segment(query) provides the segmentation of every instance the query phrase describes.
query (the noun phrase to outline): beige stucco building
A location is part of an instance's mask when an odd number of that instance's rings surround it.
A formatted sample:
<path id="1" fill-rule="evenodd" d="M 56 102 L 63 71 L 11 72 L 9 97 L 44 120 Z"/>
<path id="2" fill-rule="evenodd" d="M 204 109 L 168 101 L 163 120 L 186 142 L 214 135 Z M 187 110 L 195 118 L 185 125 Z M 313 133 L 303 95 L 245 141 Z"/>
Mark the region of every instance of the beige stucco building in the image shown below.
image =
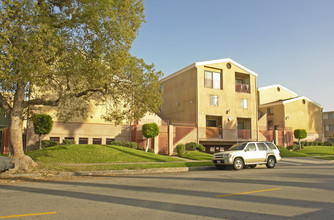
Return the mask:
<path id="1" fill-rule="evenodd" d="M 334 111 L 329 111 L 331 112 L 323 112 L 323 119 L 324 131 L 324 135 L 326 140 L 334 140 Z"/>
<path id="2" fill-rule="evenodd" d="M 52 116 L 53 120 L 53 128 L 49 134 L 43 136 L 43 140 L 54 140 L 60 143 L 65 139 L 72 139 L 78 144 L 109 144 L 113 141 L 131 141 L 133 134 L 132 135 L 133 129 L 132 128 L 133 122 L 128 121 L 124 121 L 120 124 L 116 124 L 105 121 L 103 117 L 106 111 L 106 105 L 102 103 L 101 104 L 91 103 L 88 112 L 87 117 L 75 117 L 66 122 L 59 121 L 56 116 L 57 110 L 52 107 L 44 107 L 34 112 L 37 113 L 43 113 Z M 37 147 L 35 143 L 38 141 L 38 136 L 34 133 L 32 121 L 28 121 L 25 133 L 26 135 L 26 142 L 27 150 L 33 150 Z M 162 119 L 154 113 L 147 113 L 137 124 L 151 123 L 154 122 L 161 126 L 162 123 Z"/>
<path id="3" fill-rule="evenodd" d="M 210 152 L 219 150 L 223 150 L 223 146 L 229 146 L 239 141 L 257 140 L 257 74 L 231 59 L 227 58 L 225 59 L 215 60 L 200 62 L 196 62 L 162 79 L 163 101 L 161 109 L 161 116 L 164 120 L 168 120 L 173 124 L 191 124 L 196 127 L 187 141 L 195 141 L 200 143 L 207 147 Z"/>
<path id="4" fill-rule="evenodd" d="M 296 129 L 305 129 L 308 135 L 306 140 L 312 141 L 316 140 L 322 142 L 323 138 L 322 111 L 323 107 L 317 103 L 304 96 L 300 96 L 288 89 L 278 84 L 275 85 L 264 87 L 258 89 L 259 99 L 259 131 L 270 130 L 279 130 L 284 132 L 284 145 L 290 145 L 292 141 L 288 141 L 286 135 L 288 131 L 293 131 Z"/>

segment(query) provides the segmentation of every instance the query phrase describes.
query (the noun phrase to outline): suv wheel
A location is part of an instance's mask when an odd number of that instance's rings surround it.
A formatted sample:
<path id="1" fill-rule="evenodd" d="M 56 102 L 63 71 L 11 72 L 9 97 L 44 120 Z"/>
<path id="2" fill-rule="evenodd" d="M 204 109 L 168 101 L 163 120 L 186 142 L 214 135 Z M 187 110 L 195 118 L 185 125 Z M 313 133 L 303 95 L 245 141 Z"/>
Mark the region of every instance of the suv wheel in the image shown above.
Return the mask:
<path id="1" fill-rule="evenodd" d="M 268 159 L 266 164 L 267 168 L 274 168 L 276 163 L 275 158 L 271 156 L 268 158 Z"/>
<path id="2" fill-rule="evenodd" d="M 233 163 L 233 167 L 235 170 L 239 170 L 243 169 L 244 165 L 243 160 L 240 158 L 236 158 Z"/>

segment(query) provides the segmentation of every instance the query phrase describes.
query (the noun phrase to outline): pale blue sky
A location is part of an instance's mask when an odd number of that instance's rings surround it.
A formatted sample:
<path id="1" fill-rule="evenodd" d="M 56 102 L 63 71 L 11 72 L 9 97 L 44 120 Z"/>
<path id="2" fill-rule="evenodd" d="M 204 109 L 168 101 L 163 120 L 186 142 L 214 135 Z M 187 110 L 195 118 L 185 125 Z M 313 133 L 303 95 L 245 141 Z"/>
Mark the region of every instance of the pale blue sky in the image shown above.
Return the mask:
<path id="1" fill-rule="evenodd" d="M 302 96 L 306 96 L 324 106 L 324 111 L 334 111 L 334 72 L 332 67 L 334 63 L 334 0 L 144 0 L 146 21 L 141 28 L 132 48 L 132 54 L 143 59 L 148 63 L 155 63 L 156 69 L 162 71 L 167 76 L 195 62 L 226 58 L 230 58 L 259 74 L 258 75 L 258 87 L 280 84 Z"/>

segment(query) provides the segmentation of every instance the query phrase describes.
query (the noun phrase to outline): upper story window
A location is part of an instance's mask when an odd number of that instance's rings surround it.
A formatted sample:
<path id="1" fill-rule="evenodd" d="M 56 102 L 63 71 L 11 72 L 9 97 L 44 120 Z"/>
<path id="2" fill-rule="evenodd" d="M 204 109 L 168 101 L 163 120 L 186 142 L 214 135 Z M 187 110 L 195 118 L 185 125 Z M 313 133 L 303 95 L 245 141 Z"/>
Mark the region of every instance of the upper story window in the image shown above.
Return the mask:
<path id="1" fill-rule="evenodd" d="M 240 107 L 244 109 L 247 109 L 248 107 L 248 103 L 247 99 L 240 99 Z"/>
<path id="2" fill-rule="evenodd" d="M 221 89 L 221 73 L 219 72 L 205 71 L 204 74 L 204 86 L 207 88 Z"/>
<path id="3" fill-rule="evenodd" d="M 250 93 L 250 75 L 236 72 L 235 75 L 235 91 L 237 92 L 246 93 Z"/>
<path id="4" fill-rule="evenodd" d="M 332 112 L 333 113 L 328 113 L 328 119 L 334 119 L 334 113 Z"/>
<path id="5" fill-rule="evenodd" d="M 218 106 L 218 96 L 214 95 L 210 95 L 210 105 L 217 106 Z"/>

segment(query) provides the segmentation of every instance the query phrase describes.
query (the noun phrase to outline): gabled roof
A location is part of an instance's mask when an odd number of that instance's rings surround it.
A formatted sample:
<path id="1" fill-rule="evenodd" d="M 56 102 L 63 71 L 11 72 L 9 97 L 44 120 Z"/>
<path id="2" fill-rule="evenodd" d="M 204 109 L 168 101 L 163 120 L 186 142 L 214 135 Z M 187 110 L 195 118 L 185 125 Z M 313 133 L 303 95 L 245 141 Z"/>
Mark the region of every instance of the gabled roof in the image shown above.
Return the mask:
<path id="1" fill-rule="evenodd" d="M 302 96 L 298 97 L 289 99 L 281 100 L 269 103 L 267 103 L 259 106 L 262 107 L 267 107 L 283 104 L 283 105 L 293 102 L 304 99 L 308 101 L 321 108 L 323 108 L 323 106 L 316 102 L 315 102 L 312 100 L 304 96 Z"/>
<path id="2" fill-rule="evenodd" d="M 298 94 L 294 92 L 279 84 L 276 84 L 274 85 L 263 87 L 258 88 L 258 91 L 265 90 L 273 88 L 277 88 L 278 87 L 282 88 L 287 91 L 291 93 L 296 96 L 298 96 Z"/>
<path id="3" fill-rule="evenodd" d="M 174 73 L 162 79 L 161 82 L 163 82 L 180 74 L 190 69 L 198 66 L 214 64 L 221 63 L 229 62 L 248 72 L 256 77 L 258 76 L 258 74 L 251 70 L 247 68 L 233 60 L 229 58 L 223 58 L 225 59 L 221 59 L 205 61 L 196 62 Z"/>

